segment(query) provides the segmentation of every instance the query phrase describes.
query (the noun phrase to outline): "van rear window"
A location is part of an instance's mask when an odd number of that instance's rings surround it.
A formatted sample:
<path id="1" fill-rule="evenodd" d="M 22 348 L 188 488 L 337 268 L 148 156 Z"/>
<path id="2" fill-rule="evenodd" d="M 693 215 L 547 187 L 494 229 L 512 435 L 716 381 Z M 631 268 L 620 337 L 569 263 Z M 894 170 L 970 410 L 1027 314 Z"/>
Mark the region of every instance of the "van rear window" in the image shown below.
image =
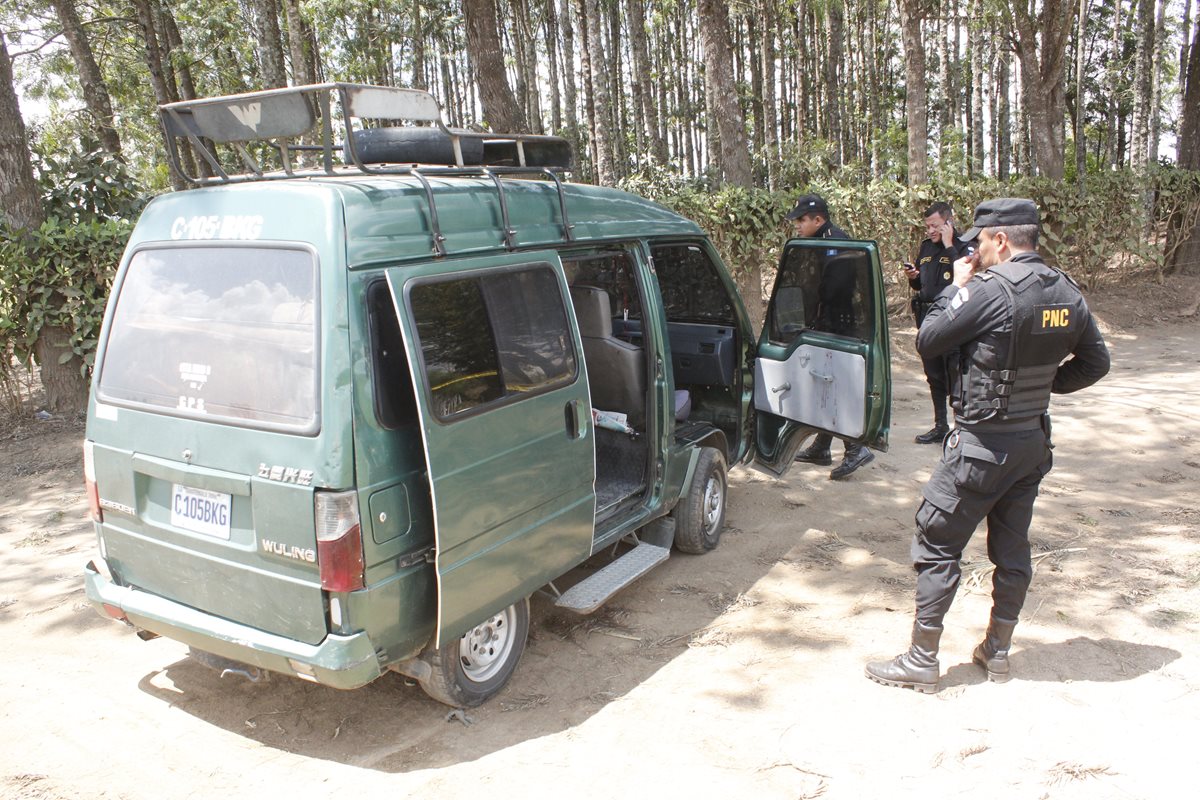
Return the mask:
<path id="1" fill-rule="evenodd" d="M 134 254 L 121 285 L 99 376 L 98 397 L 106 401 L 164 409 L 185 416 L 226 419 L 256 427 L 311 433 L 318 429 L 316 258 L 307 250 L 237 246 L 146 249 Z"/>

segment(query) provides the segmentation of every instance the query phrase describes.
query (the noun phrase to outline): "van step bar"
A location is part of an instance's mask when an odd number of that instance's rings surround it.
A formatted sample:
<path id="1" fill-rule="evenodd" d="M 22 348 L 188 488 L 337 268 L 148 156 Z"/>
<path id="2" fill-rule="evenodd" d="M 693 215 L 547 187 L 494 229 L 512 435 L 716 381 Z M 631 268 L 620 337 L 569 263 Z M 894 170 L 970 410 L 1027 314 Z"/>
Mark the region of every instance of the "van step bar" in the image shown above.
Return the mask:
<path id="1" fill-rule="evenodd" d="M 592 613 L 620 590 L 632 583 L 669 557 L 670 548 L 641 543 L 588 578 L 573 586 L 558 598 L 556 605 L 582 614 Z"/>

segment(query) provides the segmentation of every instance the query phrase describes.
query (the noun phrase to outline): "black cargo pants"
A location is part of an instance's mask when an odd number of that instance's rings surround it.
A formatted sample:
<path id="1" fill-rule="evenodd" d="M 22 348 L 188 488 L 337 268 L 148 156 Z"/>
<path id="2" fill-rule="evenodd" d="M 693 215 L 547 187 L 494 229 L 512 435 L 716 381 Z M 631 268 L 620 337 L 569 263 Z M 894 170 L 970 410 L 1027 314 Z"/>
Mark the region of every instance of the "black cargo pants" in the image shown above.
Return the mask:
<path id="1" fill-rule="evenodd" d="M 948 361 L 947 356 L 938 356 L 931 358 L 922 357 L 922 365 L 929 387 L 935 415 L 935 424 L 947 424 L 947 407 L 949 390 L 948 369 Z M 913 307 L 918 329 L 932 303 L 927 303 L 917 298 L 913 298 Z"/>
<path id="2" fill-rule="evenodd" d="M 918 575 L 916 596 L 917 620 L 927 626 L 940 627 L 960 583 L 962 553 L 981 520 L 987 519 L 987 553 L 995 568 L 993 579 L 993 615 L 999 619 L 1015 622 L 1023 605 L 1032 574 L 1028 531 L 1040 482 L 1052 467 L 1048 416 L 1040 429 L 1021 431 L 979 432 L 957 427 L 944 440 L 942 458 L 922 492 L 924 499 L 916 514 L 917 530 L 912 543 L 912 559 Z"/>

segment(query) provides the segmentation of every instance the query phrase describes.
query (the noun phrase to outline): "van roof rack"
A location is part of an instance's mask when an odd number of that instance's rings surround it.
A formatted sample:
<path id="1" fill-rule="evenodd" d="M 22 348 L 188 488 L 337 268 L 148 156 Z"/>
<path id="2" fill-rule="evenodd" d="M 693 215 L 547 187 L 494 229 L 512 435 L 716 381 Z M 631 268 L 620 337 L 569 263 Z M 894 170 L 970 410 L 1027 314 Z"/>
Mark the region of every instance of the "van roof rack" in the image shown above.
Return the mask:
<path id="1" fill-rule="evenodd" d="M 522 134 L 495 134 L 446 127 L 437 99 L 424 90 L 332 82 L 177 102 L 158 106 L 171 167 L 191 185 L 361 173 L 409 175 L 431 174 L 488 177 L 515 173 L 548 175 L 558 182 L 560 173 L 571 170 L 570 146 L 562 137 Z M 179 142 L 185 140 L 213 174 L 193 175 L 185 167 Z M 337 96 L 344 135 L 341 145 L 334 142 L 333 95 Z M 233 152 L 244 171 L 231 170 L 229 160 L 222 164 L 219 145 Z M 383 124 L 368 128 L 365 119 Z"/>

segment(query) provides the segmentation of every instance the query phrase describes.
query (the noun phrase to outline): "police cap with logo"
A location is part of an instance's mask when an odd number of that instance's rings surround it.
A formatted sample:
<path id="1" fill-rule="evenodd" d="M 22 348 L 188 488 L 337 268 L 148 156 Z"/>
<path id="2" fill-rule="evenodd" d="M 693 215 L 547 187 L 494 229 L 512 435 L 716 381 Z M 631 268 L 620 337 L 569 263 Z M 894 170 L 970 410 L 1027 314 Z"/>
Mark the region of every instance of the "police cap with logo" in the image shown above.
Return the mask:
<path id="1" fill-rule="evenodd" d="M 1040 224 L 1040 216 L 1036 205 L 1031 200 L 1020 198 L 994 198 L 981 203 L 975 208 L 973 226 L 959 237 L 963 241 L 973 241 L 984 228 Z"/>
<path id="2" fill-rule="evenodd" d="M 821 196 L 814 194 L 807 194 L 800 197 L 793 208 L 786 216 L 786 220 L 794 220 L 799 219 L 806 214 L 811 213 L 819 214 L 828 219 L 829 215 L 828 207 L 825 200 Z"/>

